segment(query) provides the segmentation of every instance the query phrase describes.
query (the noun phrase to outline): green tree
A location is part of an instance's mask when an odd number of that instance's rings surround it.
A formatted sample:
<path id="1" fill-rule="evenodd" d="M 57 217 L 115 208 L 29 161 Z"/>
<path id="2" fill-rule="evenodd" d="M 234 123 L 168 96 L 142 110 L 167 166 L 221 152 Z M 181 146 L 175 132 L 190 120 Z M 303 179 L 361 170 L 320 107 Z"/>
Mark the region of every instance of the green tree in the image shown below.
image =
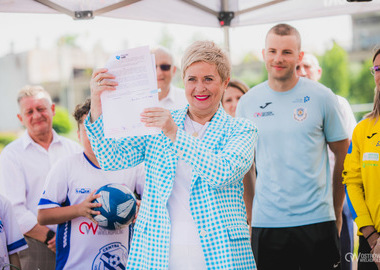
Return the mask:
<path id="1" fill-rule="evenodd" d="M 334 41 L 333 47 L 329 50 L 321 57 L 322 77 L 320 82 L 328 87 L 337 94 L 345 97 L 349 97 L 350 78 L 349 74 L 348 65 L 348 56 L 346 51 Z"/>
<path id="2" fill-rule="evenodd" d="M 76 34 L 74 35 L 64 35 L 59 38 L 57 42 L 57 45 L 60 46 L 66 45 L 70 47 L 77 47 L 77 41 L 78 35 Z"/>
<path id="3" fill-rule="evenodd" d="M 231 78 L 239 79 L 246 83 L 250 88 L 259 84 L 267 79 L 267 74 L 264 63 L 258 59 L 258 55 L 252 52 L 248 52 L 241 58 L 240 63 L 236 64 L 232 66 L 232 73 Z"/>
<path id="4" fill-rule="evenodd" d="M 17 135 L 13 133 L 0 133 L 0 153 L 4 147 L 11 142 L 17 138 Z"/>
<path id="5" fill-rule="evenodd" d="M 243 65 L 244 64 L 248 63 L 255 62 L 259 61 L 259 59 L 256 54 L 253 53 L 253 52 L 249 52 L 245 54 L 242 60 Z"/>
<path id="6" fill-rule="evenodd" d="M 53 128 L 57 133 L 62 134 L 67 134 L 72 130 L 73 126 L 70 120 L 70 116 L 68 112 L 65 108 L 58 106 L 56 106 L 55 109 L 55 115 L 53 118 Z"/>
<path id="7" fill-rule="evenodd" d="M 375 83 L 372 75 L 369 69 L 372 65 L 372 60 L 368 58 L 362 65 L 358 72 L 352 76 L 352 81 L 350 89 L 350 99 L 352 103 L 369 103 L 373 102 Z"/>

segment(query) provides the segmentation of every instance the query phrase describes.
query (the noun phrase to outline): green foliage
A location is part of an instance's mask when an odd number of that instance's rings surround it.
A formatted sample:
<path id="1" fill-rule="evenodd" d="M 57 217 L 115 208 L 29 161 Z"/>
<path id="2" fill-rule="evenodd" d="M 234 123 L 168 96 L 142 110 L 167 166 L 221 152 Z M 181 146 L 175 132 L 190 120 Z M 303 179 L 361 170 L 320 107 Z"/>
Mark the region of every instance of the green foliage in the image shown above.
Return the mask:
<path id="1" fill-rule="evenodd" d="M 17 135 L 14 133 L 0 133 L 0 154 L 1 152 L 5 146 L 17 138 Z"/>
<path id="2" fill-rule="evenodd" d="M 369 103 L 373 102 L 375 83 L 372 75 L 369 69 L 372 65 L 372 61 L 373 60 L 369 59 L 363 63 L 357 71 L 353 71 L 353 73 L 350 90 L 350 98 L 353 103 Z"/>
<path id="3" fill-rule="evenodd" d="M 267 79 L 267 73 L 264 62 L 259 61 L 258 56 L 252 52 L 247 52 L 242 58 L 239 65 L 234 65 L 232 68 L 232 73 L 231 78 L 238 79 L 244 82 L 251 88 L 261 83 Z"/>
<path id="4" fill-rule="evenodd" d="M 66 45 L 70 47 L 77 47 L 77 41 L 78 35 L 76 34 L 74 35 L 65 35 L 60 37 L 57 42 L 57 45 L 60 46 Z"/>
<path id="5" fill-rule="evenodd" d="M 348 64 L 348 56 L 346 51 L 340 46 L 334 42 L 333 47 L 329 50 L 321 57 L 322 77 L 320 82 L 328 87 L 337 94 L 345 97 L 349 97 L 349 85 L 350 87 Z"/>
<path id="6" fill-rule="evenodd" d="M 262 69 L 262 75 L 260 81 L 260 83 L 265 81 L 268 80 L 268 75 L 265 64 L 264 62 Z"/>
<path id="7" fill-rule="evenodd" d="M 0 133 L 0 146 L 5 146 L 17 138 L 16 134 L 10 133 Z"/>
<path id="8" fill-rule="evenodd" d="M 62 134 L 66 134 L 70 132 L 72 130 L 73 126 L 73 125 L 70 120 L 70 115 L 66 109 L 62 107 L 58 106 L 56 106 L 55 109 L 55 115 L 53 119 L 53 128 L 57 133 Z"/>
<path id="9" fill-rule="evenodd" d="M 369 69 L 372 65 L 372 59 L 368 59 L 363 63 L 357 62 L 349 63 L 347 53 L 346 51 L 335 42 L 332 49 L 325 52 L 325 53 L 321 58 L 321 66 L 323 70 L 322 75 L 321 82 L 333 90 L 335 93 L 348 98 L 349 102 L 352 104 L 371 103 L 373 102 L 375 83 Z M 356 117 L 360 119 L 366 112 L 357 112 Z"/>
<path id="10" fill-rule="evenodd" d="M 259 61 L 258 57 L 252 52 L 247 53 L 244 57 L 243 56 L 242 63 L 246 63 L 255 62 Z"/>
<path id="11" fill-rule="evenodd" d="M 265 65 L 263 65 L 261 70 L 260 73 L 253 71 L 248 68 L 247 69 L 243 69 L 243 71 L 239 73 L 234 73 L 231 78 L 235 78 L 240 80 L 247 84 L 248 87 L 251 88 L 257 85 L 266 80 L 267 80 L 267 73 L 265 67 Z"/>
<path id="12" fill-rule="evenodd" d="M 369 113 L 369 111 L 361 111 L 363 112 L 358 112 L 354 113 L 355 118 L 357 122 L 361 121 L 364 117 L 365 115 Z"/>

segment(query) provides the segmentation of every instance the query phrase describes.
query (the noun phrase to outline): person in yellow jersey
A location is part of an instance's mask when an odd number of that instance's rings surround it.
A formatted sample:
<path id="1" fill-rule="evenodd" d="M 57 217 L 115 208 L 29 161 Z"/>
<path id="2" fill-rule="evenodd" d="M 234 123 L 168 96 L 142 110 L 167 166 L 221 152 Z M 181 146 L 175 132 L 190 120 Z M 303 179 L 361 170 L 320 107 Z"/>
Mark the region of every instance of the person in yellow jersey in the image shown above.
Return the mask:
<path id="1" fill-rule="evenodd" d="M 380 184 L 380 164 L 379 160 L 380 150 L 380 123 L 379 119 L 380 115 L 380 47 L 375 53 L 373 60 L 373 67 L 371 67 L 371 71 L 374 76 L 376 87 L 373 110 L 368 114 L 364 118 L 356 127 L 352 137 L 352 141 L 347 154 L 344 165 L 343 177 L 347 195 L 348 203 L 354 219 L 358 227 L 359 231 L 358 269 L 364 270 L 371 269 L 380 269 L 380 239 L 378 242 L 380 229 L 380 198 L 379 194 Z"/>

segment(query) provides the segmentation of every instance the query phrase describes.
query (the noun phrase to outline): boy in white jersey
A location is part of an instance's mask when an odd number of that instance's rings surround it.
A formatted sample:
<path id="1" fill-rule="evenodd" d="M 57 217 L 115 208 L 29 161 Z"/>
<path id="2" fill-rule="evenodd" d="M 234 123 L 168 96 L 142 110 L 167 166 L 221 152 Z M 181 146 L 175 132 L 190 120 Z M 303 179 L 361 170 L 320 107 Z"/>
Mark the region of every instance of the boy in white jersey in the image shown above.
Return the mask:
<path id="1" fill-rule="evenodd" d="M 131 169 L 118 171 L 102 171 L 93 152 L 82 122 L 90 111 L 90 102 L 89 98 L 83 105 L 77 106 L 74 115 L 78 123 L 78 137 L 84 148 L 84 153 L 73 155 L 57 163 L 48 174 L 44 190 L 38 206 L 38 220 L 40 224 L 58 224 L 56 243 L 57 251 L 56 269 L 125 269 L 128 254 L 129 238 L 129 228 L 125 227 L 119 230 L 109 231 L 98 226 L 92 217 L 93 214 L 100 214 L 92 209 L 101 205 L 91 202 L 100 195 L 94 195 L 95 190 L 108 183 L 119 183 L 126 184 L 128 188 L 142 194 L 145 175 L 143 165 Z"/>
<path id="2" fill-rule="evenodd" d="M 11 203 L 4 197 L 0 195 L 0 269 L 9 269 L 5 267 L 10 264 L 21 269 L 21 266 L 17 252 L 25 249 L 28 247 L 26 242 L 22 234 L 19 229 L 18 224 L 14 215 Z"/>

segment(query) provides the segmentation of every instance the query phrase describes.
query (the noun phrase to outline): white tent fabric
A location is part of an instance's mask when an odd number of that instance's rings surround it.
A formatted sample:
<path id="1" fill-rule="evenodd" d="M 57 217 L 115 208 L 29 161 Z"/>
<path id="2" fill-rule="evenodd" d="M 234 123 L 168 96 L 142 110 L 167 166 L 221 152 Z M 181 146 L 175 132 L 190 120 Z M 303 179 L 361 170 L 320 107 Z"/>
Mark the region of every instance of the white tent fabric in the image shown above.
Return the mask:
<path id="1" fill-rule="evenodd" d="M 230 26 L 235 27 L 261 24 L 287 22 L 287 21 L 328 16 L 353 14 L 380 11 L 380 0 L 373 0 L 369 2 L 348 2 L 344 0 L 0 0 L 0 12 L 11 13 L 57 14 L 62 13 L 76 19 L 87 19 L 98 16 L 168 23 L 183 24 L 196 26 L 221 27 L 218 17 L 223 10 L 228 15 L 233 13 L 233 18 Z M 6 78 L 3 73 L 2 85 L 6 85 L 8 89 L 18 89 L 20 81 Z M 10 102 L 1 102 L 2 111 L 6 112 L 13 111 Z M 229 26 L 224 28 L 226 50 L 229 50 Z M 3 68 L 9 68 L 9 63 L 4 61 Z M 2 122 L 0 129 L 5 127 Z"/>
<path id="2" fill-rule="evenodd" d="M 186 24 L 197 26 L 220 27 L 218 17 L 221 11 L 234 12 L 234 17 L 231 22 L 231 27 L 287 21 L 318 17 L 369 12 L 380 11 L 380 0 L 373 0 L 370 2 L 348 2 L 344 0 L 227 0 L 106 0 L 0 0 L 0 12 L 41 13 L 64 13 L 75 18 L 83 16 L 82 11 L 90 11 L 84 14 L 84 18 L 89 18 L 92 16 L 103 16 L 136 20 L 154 21 L 168 23 Z"/>

